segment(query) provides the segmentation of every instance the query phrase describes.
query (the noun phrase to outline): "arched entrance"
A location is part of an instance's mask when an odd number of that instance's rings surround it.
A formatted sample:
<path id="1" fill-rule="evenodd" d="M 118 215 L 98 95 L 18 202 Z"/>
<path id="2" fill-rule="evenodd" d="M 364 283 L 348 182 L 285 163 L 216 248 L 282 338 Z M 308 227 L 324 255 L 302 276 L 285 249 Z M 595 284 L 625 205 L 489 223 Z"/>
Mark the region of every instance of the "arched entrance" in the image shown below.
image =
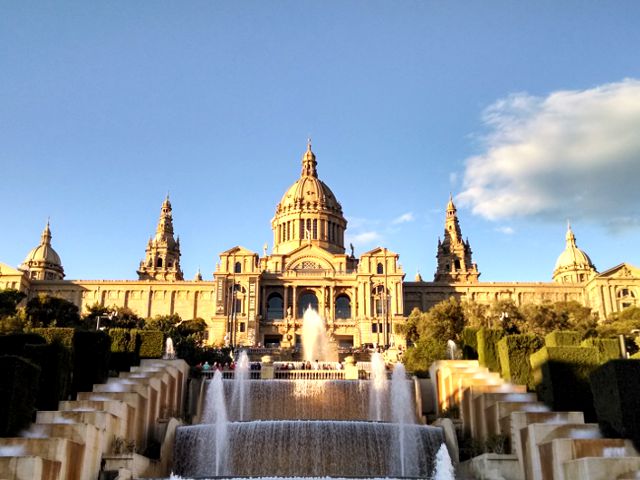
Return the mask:
<path id="1" fill-rule="evenodd" d="M 302 318 L 306 309 L 310 306 L 314 310 L 318 311 L 318 307 L 319 303 L 316 295 L 313 291 L 307 290 L 302 293 L 299 297 L 297 304 L 298 308 L 298 318 Z"/>

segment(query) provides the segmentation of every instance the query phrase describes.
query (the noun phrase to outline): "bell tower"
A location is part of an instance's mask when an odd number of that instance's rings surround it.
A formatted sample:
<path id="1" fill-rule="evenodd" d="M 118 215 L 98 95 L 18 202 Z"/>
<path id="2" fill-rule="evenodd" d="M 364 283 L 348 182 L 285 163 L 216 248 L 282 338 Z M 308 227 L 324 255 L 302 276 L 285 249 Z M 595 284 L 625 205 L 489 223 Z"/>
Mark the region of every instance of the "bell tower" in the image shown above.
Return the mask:
<path id="1" fill-rule="evenodd" d="M 472 251 L 468 240 L 463 240 L 460 227 L 457 216 L 457 210 L 450 195 L 446 210 L 444 240 L 438 240 L 437 255 L 437 269 L 434 277 L 434 281 L 439 282 L 466 282 L 477 283 L 480 274 L 475 263 L 472 262 Z"/>
<path id="2" fill-rule="evenodd" d="M 140 267 L 137 272 L 140 280 L 179 281 L 183 280 L 183 273 L 180 268 L 180 244 L 179 237 L 174 240 L 174 233 L 172 221 L 172 209 L 168 194 L 162 205 L 160 216 L 155 236 L 149 239 L 146 249 L 145 259 L 140 263 Z"/>

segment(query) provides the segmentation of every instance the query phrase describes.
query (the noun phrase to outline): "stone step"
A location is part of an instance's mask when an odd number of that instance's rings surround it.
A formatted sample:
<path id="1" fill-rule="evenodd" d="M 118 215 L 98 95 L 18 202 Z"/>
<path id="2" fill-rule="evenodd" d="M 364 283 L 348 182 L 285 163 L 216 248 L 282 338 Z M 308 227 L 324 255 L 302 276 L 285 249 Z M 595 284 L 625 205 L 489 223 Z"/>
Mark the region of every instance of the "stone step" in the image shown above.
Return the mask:
<path id="1" fill-rule="evenodd" d="M 61 462 L 47 459 L 37 456 L 30 455 L 24 456 L 0 457 L 0 478 L 4 479 L 21 480 L 63 480 L 60 475 L 61 467 Z"/>
<path id="2" fill-rule="evenodd" d="M 566 461 L 563 466 L 563 478 L 570 480 L 576 479 L 585 480 L 589 480 L 636 479 L 639 477 L 632 475 L 636 472 L 640 471 L 640 457 L 633 456 L 631 457 L 587 457 Z"/>

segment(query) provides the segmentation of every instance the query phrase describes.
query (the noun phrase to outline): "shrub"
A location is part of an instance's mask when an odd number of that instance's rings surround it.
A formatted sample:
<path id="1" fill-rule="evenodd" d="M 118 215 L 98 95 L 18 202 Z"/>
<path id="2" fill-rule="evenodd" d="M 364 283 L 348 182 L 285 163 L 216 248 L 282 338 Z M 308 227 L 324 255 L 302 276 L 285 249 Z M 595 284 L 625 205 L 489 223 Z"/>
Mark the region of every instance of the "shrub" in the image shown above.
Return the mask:
<path id="1" fill-rule="evenodd" d="M 598 351 L 600 358 L 600 364 L 610 360 L 619 359 L 621 356 L 620 344 L 618 339 L 608 338 L 588 338 L 581 342 L 580 346 L 589 347 L 595 347 Z"/>
<path id="2" fill-rule="evenodd" d="M 71 351 L 58 342 L 49 344 L 35 345 L 25 345 L 24 351 L 24 355 L 39 366 L 41 370 L 36 405 L 39 410 L 56 410 L 58 405 L 58 401 L 66 399 L 70 390 L 71 380 Z"/>
<path id="3" fill-rule="evenodd" d="M 139 338 L 135 330 L 119 328 L 113 328 L 108 331 L 111 341 L 111 353 L 109 363 L 109 369 L 117 371 L 128 371 L 132 365 L 139 365 L 138 349 Z"/>
<path id="4" fill-rule="evenodd" d="M 414 372 L 416 375 L 424 377 L 428 375 L 428 371 L 429 367 L 434 361 L 446 358 L 446 346 L 444 343 L 432 338 L 419 339 L 414 346 L 406 350 L 404 357 L 404 363 L 408 371 Z"/>
<path id="5" fill-rule="evenodd" d="M 530 356 L 530 360 L 534 376 L 534 381 L 539 398 L 554 410 L 559 411 L 584 411 L 585 421 L 593 421 L 595 417 L 593 402 L 589 380 L 589 375 L 598 367 L 600 355 L 596 347 L 544 347 Z"/>
<path id="6" fill-rule="evenodd" d="M 73 394 L 82 391 L 91 391 L 94 384 L 105 383 L 109 371 L 110 345 L 111 339 L 105 332 L 99 331 L 76 331 L 73 344 L 74 360 L 73 377 L 73 381 L 71 389 Z"/>
<path id="7" fill-rule="evenodd" d="M 75 329 L 69 328 L 47 327 L 49 328 L 32 328 L 32 332 L 41 336 L 45 339 L 47 343 L 59 343 L 69 349 L 73 348 L 73 340 L 75 332 Z"/>
<path id="8" fill-rule="evenodd" d="M 579 346 L 581 342 L 582 338 L 581 334 L 579 332 L 566 330 L 556 330 L 549 333 L 545 336 L 545 346 L 550 347 Z"/>
<path id="9" fill-rule="evenodd" d="M 1 356 L 0 361 L 0 437 L 17 436 L 19 432 L 31 423 L 35 410 L 35 403 L 40 374 L 40 368 L 32 362 L 16 356 Z"/>
<path id="10" fill-rule="evenodd" d="M 479 364 L 495 372 L 500 372 L 500 363 L 497 348 L 497 342 L 504 336 L 505 332 L 501 329 L 493 329 L 481 328 L 477 333 L 478 356 Z"/>
<path id="11" fill-rule="evenodd" d="M 498 351 L 503 378 L 513 383 L 527 385 L 528 389 L 534 389 L 534 382 L 531 367 L 529 360 L 530 355 L 544 346 L 544 342 L 541 337 L 531 334 L 522 334 L 518 335 L 509 335 L 502 338 L 498 343 Z"/>
<path id="12" fill-rule="evenodd" d="M 634 360 L 623 360 L 619 359 L 607 362 L 592 372 L 590 377 L 595 408 L 600 429 L 606 437 L 623 438 L 632 439 L 636 448 L 640 447 L 640 417 L 638 413 L 640 409 L 640 361 Z"/>
<path id="13" fill-rule="evenodd" d="M 136 330 L 140 340 L 139 345 L 139 358 L 160 358 L 163 356 L 164 346 L 164 336 L 163 332 L 156 330 Z"/>
<path id="14" fill-rule="evenodd" d="M 473 360 L 478 359 L 478 349 L 477 336 L 478 328 L 471 327 L 467 327 L 463 329 L 461 336 L 462 342 L 462 346 L 463 358 Z"/>
<path id="15" fill-rule="evenodd" d="M 41 335 L 33 333 L 22 333 L 20 334 L 0 335 L 0 352 L 5 355 L 13 355 L 22 356 L 25 344 L 43 344 L 47 342 Z"/>

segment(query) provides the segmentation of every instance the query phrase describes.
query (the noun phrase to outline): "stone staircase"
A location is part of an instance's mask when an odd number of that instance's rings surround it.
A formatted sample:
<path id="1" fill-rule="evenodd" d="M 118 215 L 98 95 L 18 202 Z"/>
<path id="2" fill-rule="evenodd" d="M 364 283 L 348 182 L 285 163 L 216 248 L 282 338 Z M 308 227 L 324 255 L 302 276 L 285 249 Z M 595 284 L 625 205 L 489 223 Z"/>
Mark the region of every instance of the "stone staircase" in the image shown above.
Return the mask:
<path id="1" fill-rule="evenodd" d="M 506 451 L 502 453 L 485 453 L 459 464 L 457 479 L 552 480 L 604 480 L 640 478 L 640 456 L 629 440 L 602 438 L 598 424 L 584 423 L 583 412 L 554 412 L 537 400 L 535 393 L 527 393 L 525 386 L 506 383 L 497 375 L 480 366 L 477 361 L 451 361 L 436 361 L 430 369 L 436 395 L 439 413 L 459 407 L 460 415 L 459 435 L 482 443 L 499 435 L 506 440 Z"/>
<path id="2" fill-rule="evenodd" d="M 18 438 L 0 438 L 0 479 L 15 480 L 98 480 L 101 471 L 118 471 L 121 478 L 147 476 L 168 476 L 172 460 L 173 437 L 184 407 L 184 401 L 189 368 L 183 360 L 142 360 L 141 365 L 110 379 L 106 384 L 94 385 L 93 391 L 78 393 L 76 401 L 60 401 L 58 411 L 38 411 L 35 423 Z M 160 460 L 151 460 L 131 450 L 143 452 L 150 442 L 160 443 Z"/>

